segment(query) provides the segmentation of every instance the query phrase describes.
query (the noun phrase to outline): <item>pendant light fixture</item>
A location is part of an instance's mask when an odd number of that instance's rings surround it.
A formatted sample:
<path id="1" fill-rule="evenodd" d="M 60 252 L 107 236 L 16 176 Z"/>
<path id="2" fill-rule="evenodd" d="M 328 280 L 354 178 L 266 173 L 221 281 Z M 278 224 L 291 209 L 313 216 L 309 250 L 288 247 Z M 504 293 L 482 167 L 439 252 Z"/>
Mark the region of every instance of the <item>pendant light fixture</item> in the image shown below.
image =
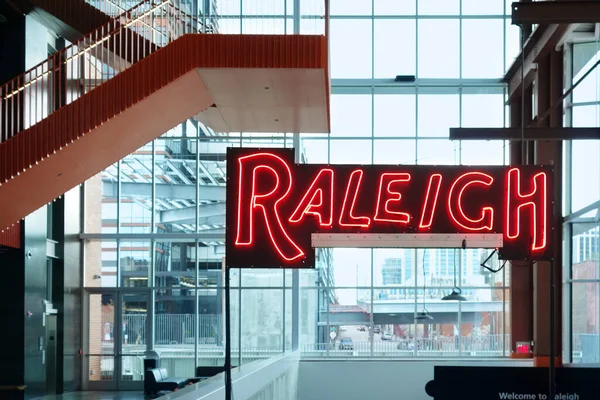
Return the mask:
<path id="1" fill-rule="evenodd" d="M 424 281 L 423 282 L 423 309 L 422 311 L 417 313 L 415 316 L 414 320 L 420 322 L 424 322 L 433 320 L 434 318 L 431 316 L 426 308 L 426 279 L 425 270 L 424 266 L 425 256 L 427 249 L 423 249 L 423 257 L 422 261 L 423 277 Z"/>
<path id="2" fill-rule="evenodd" d="M 461 289 L 457 286 L 456 279 L 456 249 L 454 249 L 453 262 L 453 272 L 454 276 L 453 278 L 454 286 L 452 291 L 451 294 L 445 296 L 440 300 L 449 301 L 466 301 L 467 299 L 463 296 L 460 294 L 462 293 Z M 462 258 L 462 252 L 461 254 L 461 260 Z"/>

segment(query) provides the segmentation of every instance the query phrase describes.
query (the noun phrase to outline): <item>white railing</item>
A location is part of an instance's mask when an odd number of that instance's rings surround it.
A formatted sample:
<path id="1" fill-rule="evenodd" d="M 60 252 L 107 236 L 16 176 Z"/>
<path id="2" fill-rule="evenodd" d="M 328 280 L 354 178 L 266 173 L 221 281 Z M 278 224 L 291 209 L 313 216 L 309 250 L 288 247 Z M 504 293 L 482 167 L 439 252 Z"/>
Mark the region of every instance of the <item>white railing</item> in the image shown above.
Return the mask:
<path id="1" fill-rule="evenodd" d="M 353 342 L 352 344 L 326 343 L 304 344 L 301 349 L 302 357 L 464 357 L 503 357 L 507 355 L 510 347 L 510 335 L 488 335 L 490 336 L 425 338 L 419 339 L 399 339 L 387 341 L 367 341 Z"/>
<path id="2" fill-rule="evenodd" d="M 7 140 L 44 119 L 51 113 L 77 100 L 84 94 L 117 75 L 148 55 L 186 34 L 204 32 L 201 21 L 175 7 L 174 0 L 145 0 L 111 19 L 70 46 L 54 54 L 46 60 L 1 86 L 0 87 L 0 143 Z M 89 116 L 89 120 L 102 119 L 102 108 L 97 106 Z M 56 81 L 65 81 L 67 86 L 55 85 Z M 69 131 L 68 127 L 63 127 L 64 131 Z"/>

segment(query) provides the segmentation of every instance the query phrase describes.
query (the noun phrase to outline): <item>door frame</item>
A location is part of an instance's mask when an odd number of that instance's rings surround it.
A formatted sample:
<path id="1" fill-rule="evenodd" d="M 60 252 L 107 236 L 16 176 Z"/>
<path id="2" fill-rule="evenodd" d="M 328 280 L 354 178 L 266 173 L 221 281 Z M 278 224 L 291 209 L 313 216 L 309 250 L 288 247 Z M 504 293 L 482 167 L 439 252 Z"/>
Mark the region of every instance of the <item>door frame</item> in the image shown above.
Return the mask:
<path id="1" fill-rule="evenodd" d="M 102 288 L 85 288 L 83 299 L 83 350 L 84 356 L 82 372 L 82 390 L 103 391 L 132 390 L 143 390 L 143 379 L 135 381 L 123 379 L 123 330 L 115 327 L 122 327 L 123 323 L 122 301 L 125 296 L 133 294 L 141 295 L 145 295 L 147 304 L 145 352 L 151 348 L 153 334 L 152 336 L 153 313 L 154 309 L 151 295 L 152 291 L 150 288 Z M 112 380 L 89 381 L 90 356 L 102 356 L 102 354 L 90 354 L 90 317 L 89 312 L 90 308 L 90 297 L 93 295 L 102 295 L 104 294 L 112 294 L 115 302 L 113 328 L 113 342 L 114 344 L 112 356 L 114 361 L 113 376 Z"/>

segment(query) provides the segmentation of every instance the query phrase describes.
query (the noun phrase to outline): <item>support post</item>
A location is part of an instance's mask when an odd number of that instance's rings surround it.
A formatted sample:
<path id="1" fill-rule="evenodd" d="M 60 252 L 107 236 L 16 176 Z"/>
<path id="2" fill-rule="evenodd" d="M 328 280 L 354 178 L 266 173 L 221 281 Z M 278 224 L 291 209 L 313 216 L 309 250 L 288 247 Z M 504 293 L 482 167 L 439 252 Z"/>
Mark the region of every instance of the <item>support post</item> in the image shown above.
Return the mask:
<path id="1" fill-rule="evenodd" d="M 554 261 L 549 261 L 550 269 L 550 281 L 549 288 L 550 286 L 549 300 L 550 322 L 550 348 L 549 361 L 550 359 L 549 368 L 549 399 L 554 399 L 556 390 L 555 383 L 555 343 L 556 339 L 555 334 L 555 292 L 554 265 Z"/>
<path id="2" fill-rule="evenodd" d="M 225 382 L 225 400 L 232 400 L 232 388 L 231 365 L 231 310 L 230 287 L 230 268 L 225 264 L 225 305 L 226 309 L 225 332 Z"/>

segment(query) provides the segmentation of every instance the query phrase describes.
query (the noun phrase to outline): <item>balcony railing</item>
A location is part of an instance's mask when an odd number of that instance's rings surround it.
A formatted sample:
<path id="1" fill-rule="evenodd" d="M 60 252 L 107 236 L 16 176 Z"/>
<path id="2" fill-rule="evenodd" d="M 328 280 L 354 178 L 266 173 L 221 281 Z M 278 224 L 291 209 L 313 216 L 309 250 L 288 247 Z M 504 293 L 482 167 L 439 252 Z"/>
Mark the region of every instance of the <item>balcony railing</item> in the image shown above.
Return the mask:
<path id="1" fill-rule="evenodd" d="M 134 7 L 114 17 L 108 22 L 85 36 L 70 46 L 54 54 L 46 60 L 0 87 L 0 142 L 6 141 L 20 132 L 34 125 L 82 96 L 127 69 L 138 61 L 182 36 L 191 33 L 202 33 L 206 31 L 200 20 L 174 6 L 173 0 L 145 0 Z M 102 110 L 91 110 L 87 120 L 98 119 L 102 114 Z"/>

